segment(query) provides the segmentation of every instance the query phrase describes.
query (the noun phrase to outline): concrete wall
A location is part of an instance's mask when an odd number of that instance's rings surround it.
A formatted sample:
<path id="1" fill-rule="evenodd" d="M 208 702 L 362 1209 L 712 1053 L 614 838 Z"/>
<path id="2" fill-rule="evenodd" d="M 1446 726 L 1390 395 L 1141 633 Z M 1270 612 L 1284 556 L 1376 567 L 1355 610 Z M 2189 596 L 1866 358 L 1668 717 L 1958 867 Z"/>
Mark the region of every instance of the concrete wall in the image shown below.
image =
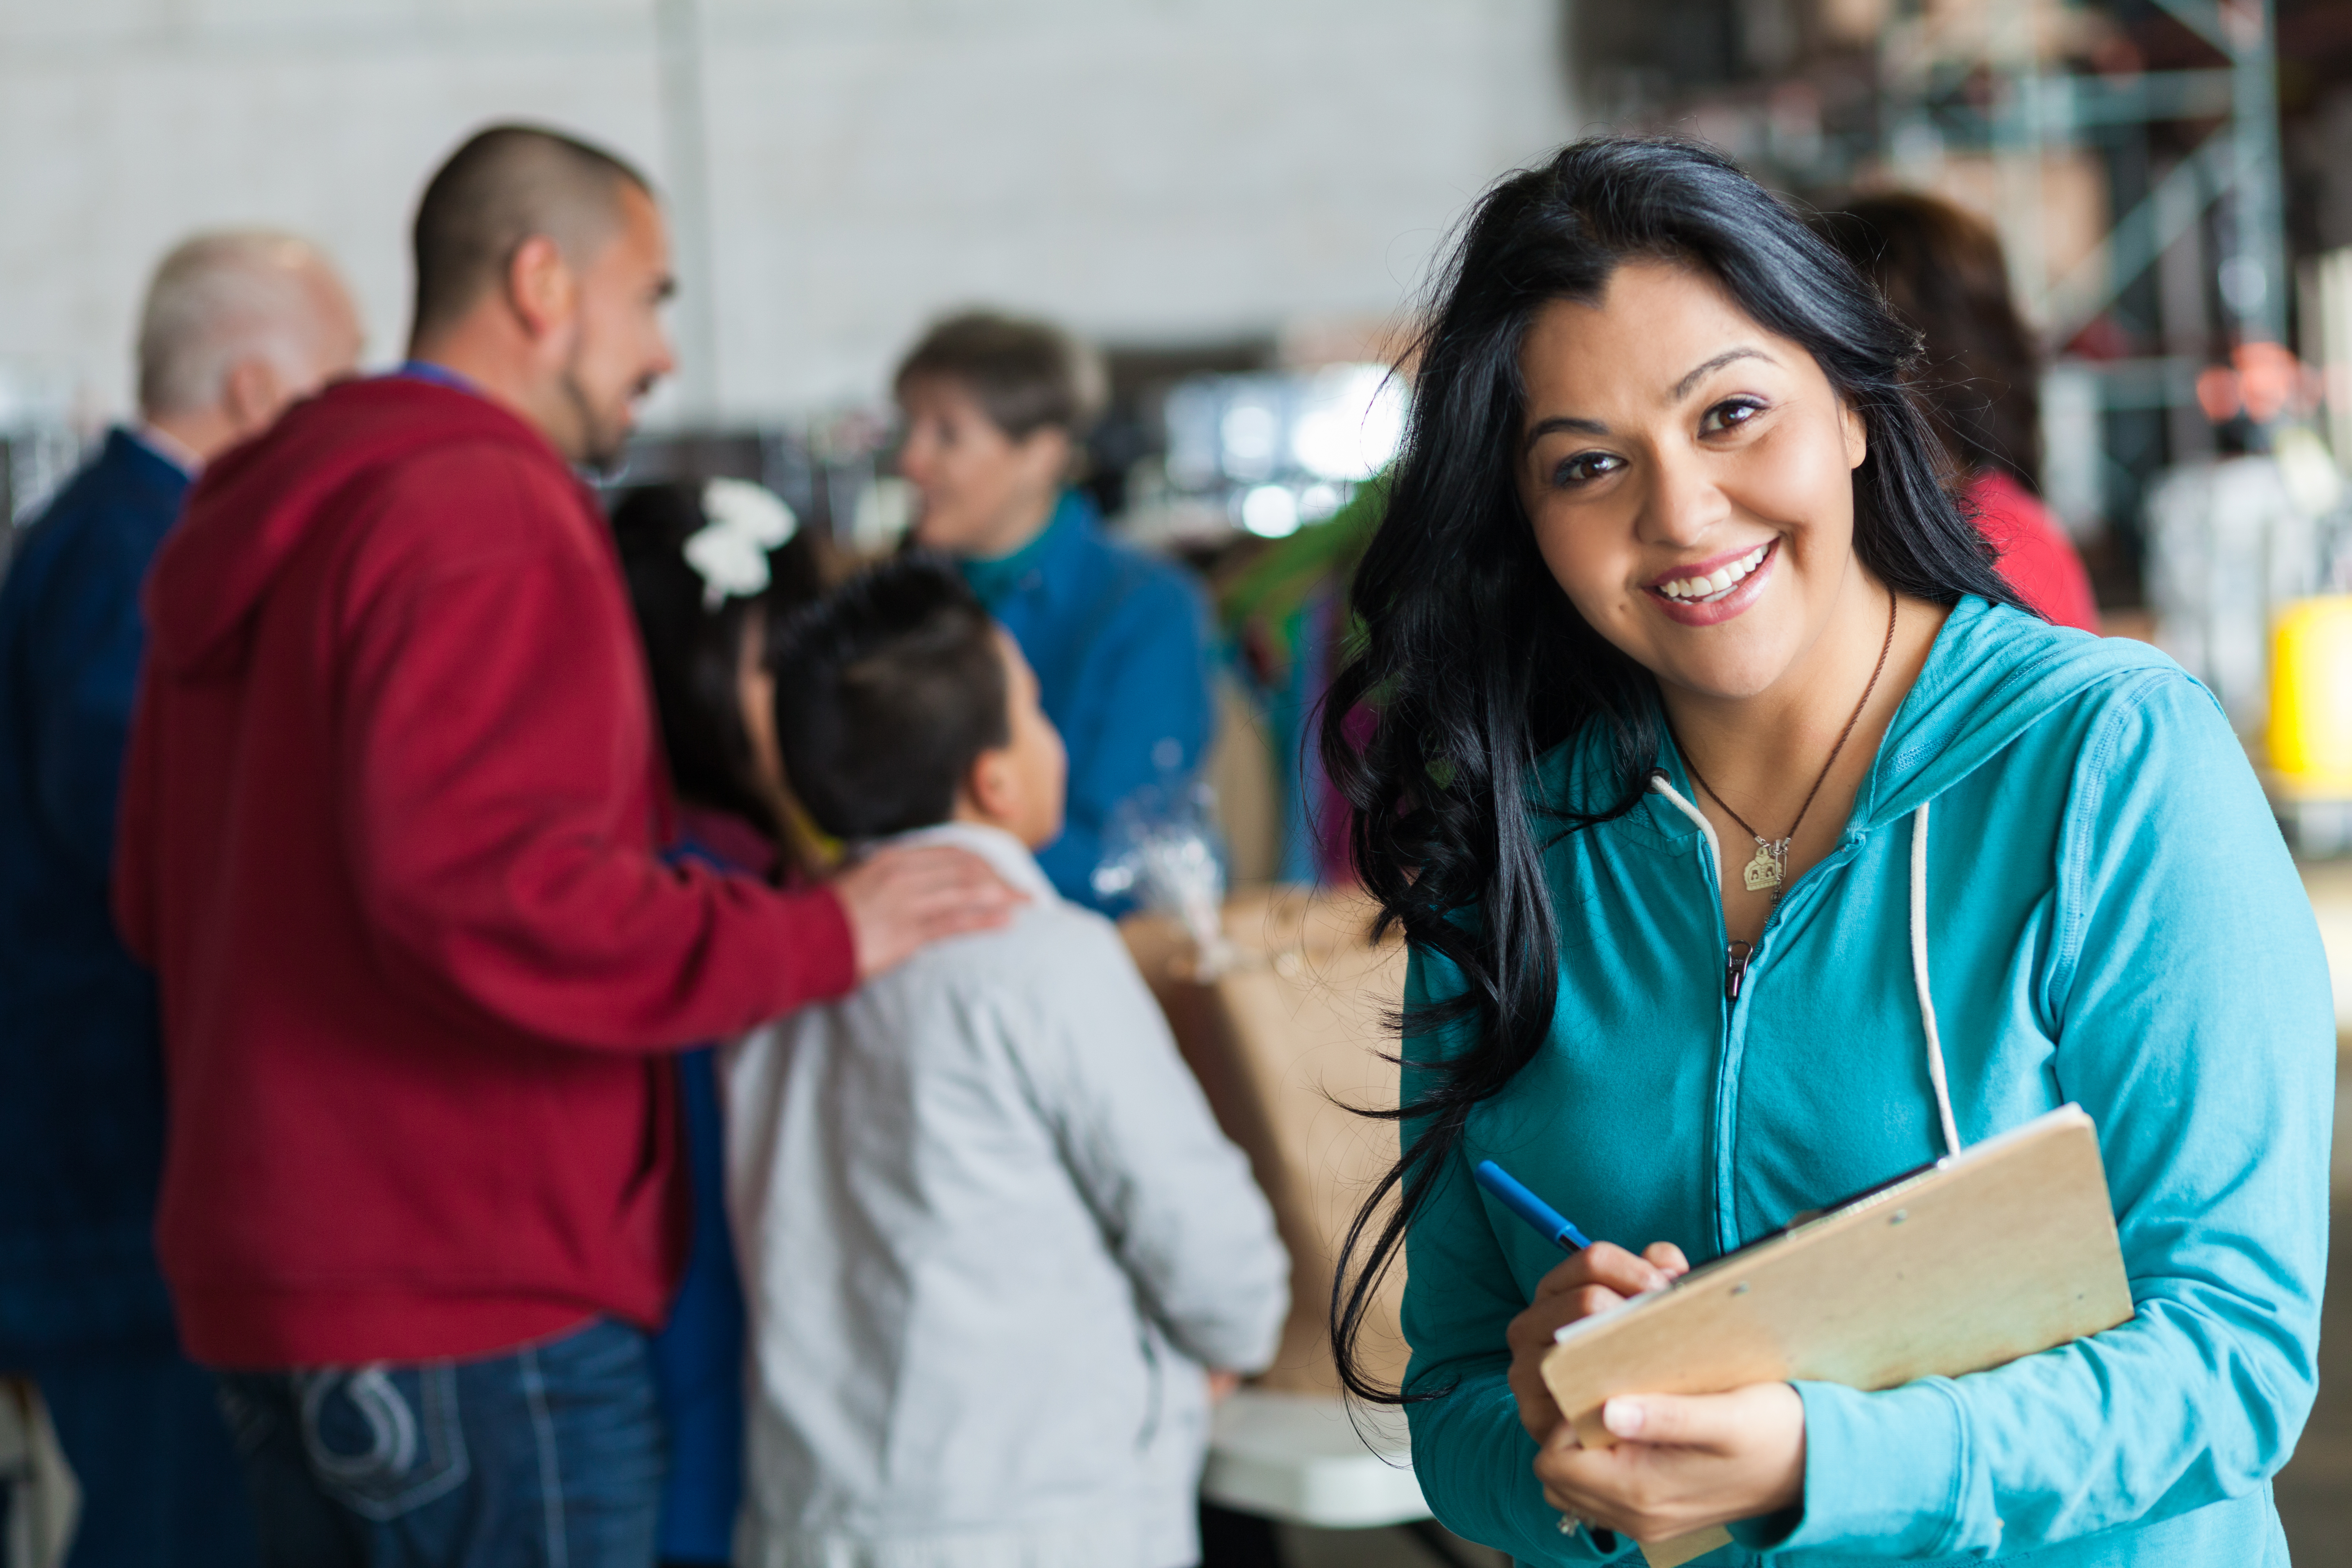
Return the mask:
<path id="1" fill-rule="evenodd" d="M 711 285 L 677 322 L 696 373 L 663 398 L 672 417 L 696 398 L 727 418 L 773 417 L 877 395 L 892 356 L 929 315 L 972 300 L 1044 310 L 1118 342 L 1176 342 L 1270 331 L 1303 319 L 1378 315 L 1399 305 L 1444 228 L 1488 179 L 1570 134 L 1556 0 L 0 0 L 0 378 L 92 418 L 124 406 L 131 316 L 147 268 L 173 238 L 195 226 L 263 221 L 312 233 L 338 252 L 360 289 L 376 360 L 394 356 L 406 321 L 405 220 L 425 174 L 467 129 L 494 117 L 540 117 L 582 131 L 641 161 L 677 194 L 688 283 Z"/>

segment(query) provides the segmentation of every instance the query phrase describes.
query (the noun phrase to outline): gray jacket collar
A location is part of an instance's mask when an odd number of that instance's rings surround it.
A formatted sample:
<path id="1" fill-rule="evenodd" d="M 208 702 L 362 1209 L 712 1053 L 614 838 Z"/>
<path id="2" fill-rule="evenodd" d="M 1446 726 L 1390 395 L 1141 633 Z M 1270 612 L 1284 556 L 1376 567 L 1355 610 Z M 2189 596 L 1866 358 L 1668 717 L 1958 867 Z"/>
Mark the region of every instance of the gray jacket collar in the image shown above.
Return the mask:
<path id="1" fill-rule="evenodd" d="M 971 823 L 950 822 L 879 839 L 863 847 L 867 851 L 886 847 L 938 844 L 964 848 L 981 857 L 1014 889 L 1039 900 L 1058 900 L 1058 895 L 1029 849 L 1010 833 L 993 826 Z"/>

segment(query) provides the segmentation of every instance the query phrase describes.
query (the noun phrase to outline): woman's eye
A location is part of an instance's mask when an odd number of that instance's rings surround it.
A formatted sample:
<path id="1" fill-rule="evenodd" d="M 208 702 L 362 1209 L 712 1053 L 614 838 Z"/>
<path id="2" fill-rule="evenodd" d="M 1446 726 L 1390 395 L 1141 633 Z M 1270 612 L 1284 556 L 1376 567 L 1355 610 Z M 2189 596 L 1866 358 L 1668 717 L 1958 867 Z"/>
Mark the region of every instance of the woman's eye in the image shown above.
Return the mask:
<path id="1" fill-rule="evenodd" d="M 1622 467 L 1624 460 L 1615 455 L 1602 452 L 1585 452 L 1570 457 L 1559 464 L 1555 471 L 1555 482 L 1560 484 L 1575 484 L 1588 482 Z"/>
<path id="2" fill-rule="evenodd" d="M 1707 434 L 1718 433 L 1748 422 L 1765 408 L 1759 401 L 1742 398 L 1727 400 L 1708 409 L 1702 418 L 1701 432 Z"/>

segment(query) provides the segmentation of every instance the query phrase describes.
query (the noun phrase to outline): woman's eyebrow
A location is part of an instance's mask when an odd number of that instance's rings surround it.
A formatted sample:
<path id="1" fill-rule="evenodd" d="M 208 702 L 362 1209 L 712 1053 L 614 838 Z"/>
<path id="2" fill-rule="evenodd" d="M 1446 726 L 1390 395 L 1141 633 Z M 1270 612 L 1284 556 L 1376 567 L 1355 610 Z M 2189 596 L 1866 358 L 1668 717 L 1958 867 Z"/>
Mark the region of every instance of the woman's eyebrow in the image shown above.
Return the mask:
<path id="1" fill-rule="evenodd" d="M 1526 454 L 1546 435 L 1560 431 L 1569 431 L 1597 436 L 1606 436 L 1609 432 L 1608 426 L 1601 421 L 1578 416 L 1556 416 L 1540 421 L 1529 427 L 1523 437 L 1522 455 Z"/>
<path id="2" fill-rule="evenodd" d="M 1727 351 L 1689 371 L 1673 388 L 1672 399 L 1679 403 L 1703 377 L 1727 364 L 1744 358 L 1754 358 L 1777 366 L 1778 361 L 1759 348 L 1742 345 Z M 1530 450 L 1546 435 L 1564 431 L 1598 436 L 1610 434 L 1604 422 L 1578 416 L 1554 416 L 1530 426 L 1523 437 L 1522 455 Z"/>
<path id="3" fill-rule="evenodd" d="M 1673 388 L 1672 398 L 1679 403 L 1701 378 L 1728 363 L 1743 358 L 1756 358 L 1777 365 L 1779 362 L 1759 349 L 1748 346 L 1740 346 L 1726 351 L 1690 371 Z"/>

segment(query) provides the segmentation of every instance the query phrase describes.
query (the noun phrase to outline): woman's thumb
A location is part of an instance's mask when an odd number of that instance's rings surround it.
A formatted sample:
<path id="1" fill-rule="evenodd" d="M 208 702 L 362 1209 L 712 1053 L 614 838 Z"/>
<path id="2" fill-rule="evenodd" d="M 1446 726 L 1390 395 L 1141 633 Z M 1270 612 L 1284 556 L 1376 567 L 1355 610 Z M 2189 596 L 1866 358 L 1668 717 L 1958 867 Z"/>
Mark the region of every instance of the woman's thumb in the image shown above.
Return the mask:
<path id="1" fill-rule="evenodd" d="M 1622 1440 L 1658 1445 L 1713 1447 L 1722 1436 L 1724 1425 L 1719 1399 L 1664 1394 L 1617 1396 L 1605 1402 L 1602 1412 L 1603 1425 L 1612 1436 Z"/>

